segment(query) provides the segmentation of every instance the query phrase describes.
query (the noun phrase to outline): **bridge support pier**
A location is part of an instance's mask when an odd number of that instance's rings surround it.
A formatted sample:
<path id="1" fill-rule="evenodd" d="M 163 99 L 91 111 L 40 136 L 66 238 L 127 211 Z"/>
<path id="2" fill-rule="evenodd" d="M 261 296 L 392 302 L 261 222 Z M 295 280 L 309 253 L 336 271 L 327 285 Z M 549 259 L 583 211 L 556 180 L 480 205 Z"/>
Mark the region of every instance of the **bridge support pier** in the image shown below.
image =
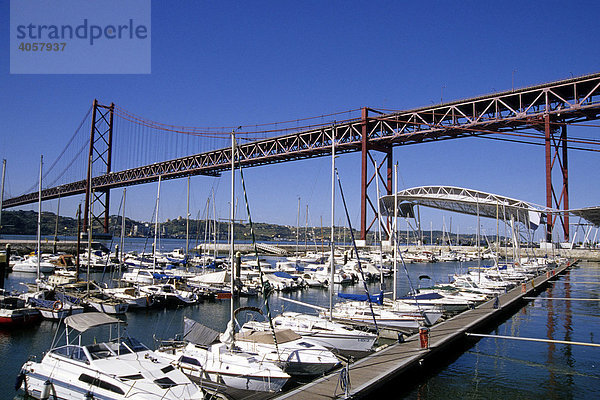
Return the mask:
<path id="1" fill-rule="evenodd" d="M 560 137 L 556 138 L 559 129 L 554 126 L 550 119 L 550 114 L 545 114 L 544 119 L 545 149 L 546 198 L 546 207 L 561 210 L 569 210 L 568 181 L 567 132 L 566 124 L 562 124 L 560 130 Z M 569 241 L 570 236 L 569 227 L 569 217 L 567 213 L 560 213 L 556 214 L 548 213 L 546 220 L 546 240 L 551 243 L 552 237 L 553 229 L 557 219 L 562 223 L 564 241 Z M 553 183 L 553 178 L 552 171 L 557 161 L 562 179 L 562 187 L 558 196 Z"/>
<path id="2" fill-rule="evenodd" d="M 368 108 L 363 107 L 361 117 L 361 132 L 362 136 L 361 145 L 361 227 L 360 236 L 361 240 L 366 240 L 368 232 L 376 221 L 380 217 L 377 212 L 377 202 L 380 200 L 376 197 L 374 203 L 369 196 L 368 189 L 375 179 L 382 181 L 386 196 L 392 194 L 392 185 L 393 149 L 391 143 L 384 146 L 371 143 L 368 141 L 369 133 Z M 377 163 L 370 152 L 372 150 L 384 153 L 384 158 L 381 163 Z M 369 206 L 375 215 L 367 226 L 367 216 Z M 381 175 L 381 169 L 385 164 L 386 170 L 385 177 Z M 371 176 L 369 176 L 369 165 L 372 165 L 374 170 Z M 390 217 L 386 223 L 389 233 L 390 223 Z"/>

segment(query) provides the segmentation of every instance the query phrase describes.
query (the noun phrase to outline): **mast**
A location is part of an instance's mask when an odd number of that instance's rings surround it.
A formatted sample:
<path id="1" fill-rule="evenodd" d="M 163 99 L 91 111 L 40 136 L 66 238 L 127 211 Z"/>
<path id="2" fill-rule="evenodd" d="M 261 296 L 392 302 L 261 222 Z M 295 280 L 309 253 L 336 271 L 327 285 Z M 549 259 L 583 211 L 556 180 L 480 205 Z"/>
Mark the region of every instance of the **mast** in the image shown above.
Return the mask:
<path id="1" fill-rule="evenodd" d="M 86 280 L 87 294 L 89 297 L 90 291 L 90 270 L 91 256 L 92 242 L 93 212 L 93 201 L 89 201 L 89 214 L 90 218 L 88 218 L 88 248 L 87 267 Z M 90 186 L 90 200 L 94 192 Z"/>
<path id="2" fill-rule="evenodd" d="M 124 263 L 124 246 L 125 230 L 126 226 L 125 219 L 125 215 L 126 193 L 126 188 L 124 188 L 123 191 L 123 202 L 122 219 L 121 240 L 120 247 L 121 263 Z"/>
<path id="3" fill-rule="evenodd" d="M 43 159 L 43 154 L 40 157 L 39 181 L 38 192 L 38 208 L 37 231 L 37 280 L 36 278 L 37 290 L 39 291 L 40 270 L 41 256 L 41 225 L 42 191 L 42 181 Z"/>
<path id="4" fill-rule="evenodd" d="M 384 287 L 383 268 L 383 256 L 382 245 L 383 247 L 382 240 L 382 232 L 381 215 L 379 197 L 380 199 L 379 182 L 379 175 L 376 179 L 377 203 L 377 217 L 378 223 L 379 245 L 379 250 L 380 264 L 379 268 L 380 276 L 380 289 L 382 292 Z M 373 160 L 374 167 L 378 174 L 377 166 L 375 160 Z M 388 237 L 390 236 L 388 231 Z"/>
<path id="5" fill-rule="evenodd" d="M 395 301 L 397 298 L 397 268 L 398 246 L 398 226 L 397 222 L 398 216 L 398 200 L 397 196 L 398 188 L 398 183 L 397 179 L 398 177 L 398 173 L 397 169 L 398 165 L 397 162 L 394 166 L 394 225 L 393 223 L 394 229 L 394 244 L 393 276 L 393 300 Z M 408 237 L 408 231 L 407 233 L 407 239 Z"/>
<path id="6" fill-rule="evenodd" d="M 186 220 L 186 247 L 185 252 L 186 268 L 187 266 L 188 253 L 189 245 L 189 218 L 190 214 L 189 212 L 190 190 L 190 178 L 188 175 L 187 184 L 187 199 Z"/>
<path id="7" fill-rule="evenodd" d="M 296 265 L 298 265 L 298 259 L 299 255 L 298 251 L 299 241 L 299 232 L 300 212 L 300 197 L 298 197 L 298 203 L 297 220 L 296 239 Z"/>
<path id="8" fill-rule="evenodd" d="M 234 231 L 235 209 L 235 159 L 236 151 L 235 128 L 231 133 L 231 187 L 230 210 L 230 267 L 231 265 L 230 274 L 231 295 L 230 310 L 230 315 L 231 319 L 230 322 L 233 329 L 234 324 L 234 301 L 233 297 L 234 289 L 234 273 L 235 265 L 234 259 L 235 255 L 234 240 Z"/>
<path id="9" fill-rule="evenodd" d="M 478 277 L 480 283 L 481 281 L 481 264 L 480 243 L 480 217 L 479 206 L 478 197 L 477 199 L 477 226 L 476 235 L 477 239 L 476 239 L 478 263 Z"/>
<path id="10" fill-rule="evenodd" d="M 124 264 L 124 248 L 125 226 L 125 210 L 126 192 L 126 188 L 123 188 L 122 211 L 122 223 L 121 227 L 120 250 L 120 254 L 116 254 L 119 265 L 119 275 L 118 286 L 121 287 L 121 281 L 122 273 L 121 268 Z"/>
<path id="11" fill-rule="evenodd" d="M 210 231 L 211 226 L 209 221 L 210 205 L 210 196 L 208 196 L 207 201 L 205 218 L 204 239 L 202 249 L 202 259 L 203 267 L 205 267 L 207 263 L 206 260 L 207 245 L 210 240 L 209 229 Z"/>
<path id="12" fill-rule="evenodd" d="M 218 220 L 216 212 L 216 205 L 214 189 L 212 193 L 213 201 L 212 203 L 213 209 L 213 255 L 215 262 L 217 259 L 218 253 L 217 248 L 218 226 Z"/>
<path id="13" fill-rule="evenodd" d="M 159 174 L 158 181 L 157 195 L 156 204 L 155 225 L 154 239 L 153 248 L 153 272 L 155 272 L 156 264 L 157 239 L 157 235 L 159 227 L 158 221 L 159 207 L 160 190 L 161 182 L 161 177 Z"/>
<path id="14" fill-rule="evenodd" d="M 335 207 L 335 127 L 332 130 L 332 158 L 331 163 L 332 167 L 331 174 L 331 235 L 330 244 L 331 248 L 330 275 L 329 294 L 330 300 L 329 310 L 330 314 L 330 320 L 333 320 L 332 311 L 333 306 L 334 286 L 335 260 L 334 255 L 335 246 L 334 241 L 334 229 Z"/>
<path id="15" fill-rule="evenodd" d="M 76 281 L 79 281 L 80 263 L 80 252 L 81 230 L 81 203 L 79 203 L 77 213 L 77 236 L 76 253 L 75 258 L 76 266 Z"/>
<path id="16" fill-rule="evenodd" d="M 2 211 L 3 202 L 4 188 L 5 179 L 6 165 L 6 159 L 3 159 L 2 175 L 0 191 L 0 232 L 2 227 L 1 223 Z"/>
<path id="17" fill-rule="evenodd" d="M 59 194 L 57 206 L 57 210 L 55 222 L 54 242 L 53 245 L 53 252 L 56 253 L 56 249 L 58 238 L 57 240 L 58 225 L 59 221 L 60 205 L 60 200 L 61 198 Z"/>
<path id="18" fill-rule="evenodd" d="M 308 202 L 306 205 L 305 228 L 305 236 L 304 250 L 306 256 L 307 250 L 307 238 L 308 220 Z"/>

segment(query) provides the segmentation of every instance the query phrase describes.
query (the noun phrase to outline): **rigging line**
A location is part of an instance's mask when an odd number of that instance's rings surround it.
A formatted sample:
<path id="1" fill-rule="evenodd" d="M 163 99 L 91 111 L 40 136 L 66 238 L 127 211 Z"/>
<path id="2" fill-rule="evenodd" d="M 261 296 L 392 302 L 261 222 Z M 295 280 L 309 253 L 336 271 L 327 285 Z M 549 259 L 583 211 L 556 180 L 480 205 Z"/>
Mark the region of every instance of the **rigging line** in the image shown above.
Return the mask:
<path id="1" fill-rule="evenodd" d="M 347 220 L 350 230 L 352 243 L 356 257 L 358 266 L 363 282 L 364 289 L 367 297 L 376 332 L 378 332 L 378 328 L 375 315 L 373 309 L 372 301 L 368 289 L 364 275 L 354 235 L 351 222 L 346 203 L 341 182 L 337 168 L 335 168 L 335 172 L 342 199 Z M 334 258 L 334 254 L 331 254 L 332 259 Z M 334 268 L 335 263 L 331 263 L 333 264 L 332 268 Z M 330 283 L 333 284 L 333 282 Z"/>
<path id="2" fill-rule="evenodd" d="M 262 269 L 260 263 L 257 245 L 249 205 L 242 168 L 240 163 L 239 168 L 241 181 L 249 224 L 253 247 L 257 262 L 261 286 L 263 290 L 263 295 L 265 299 L 265 306 L 273 339 L 275 346 L 276 352 L 279 358 L 279 350 L 274 326 L 268 300 L 270 294 L 265 285 Z M 233 266 L 234 262 L 232 258 L 231 262 L 232 266 L 232 275 L 233 273 Z"/>

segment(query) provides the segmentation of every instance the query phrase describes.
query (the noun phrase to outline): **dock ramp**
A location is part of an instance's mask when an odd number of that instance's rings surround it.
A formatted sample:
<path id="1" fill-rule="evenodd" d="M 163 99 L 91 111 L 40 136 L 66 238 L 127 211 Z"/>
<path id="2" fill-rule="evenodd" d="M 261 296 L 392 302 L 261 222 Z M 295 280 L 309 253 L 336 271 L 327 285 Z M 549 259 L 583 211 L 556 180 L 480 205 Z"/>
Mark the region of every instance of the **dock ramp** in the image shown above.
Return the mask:
<path id="1" fill-rule="evenodd" d="M 256 246 L 259 250 L 264 251 L 262 252 L 278 255 L 285 255 L 287 254 L 287 250 L 281 248 L 276 246 L 263 243 L 257 243 Z"/>

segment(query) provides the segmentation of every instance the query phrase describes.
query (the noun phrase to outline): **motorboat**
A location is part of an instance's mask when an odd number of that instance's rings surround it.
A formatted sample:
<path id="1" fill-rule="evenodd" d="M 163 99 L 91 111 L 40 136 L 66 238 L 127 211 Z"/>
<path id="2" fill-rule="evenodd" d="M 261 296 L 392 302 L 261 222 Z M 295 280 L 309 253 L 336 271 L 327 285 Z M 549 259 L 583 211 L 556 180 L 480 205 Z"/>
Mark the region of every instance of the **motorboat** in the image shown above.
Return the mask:
<path id="1" fill-rule="evenodd" d="M 38 271 L 38 256 L 26 256 L 22 261 L 13 263 L 12 272 L 37 273 Z M 54 272 L 55 268 L 55 265 L 45 260 L 41 259 L 39 263 L 39 272 L 48 274 Z"/>
<path id="2" fill-rule="evenodd" d="M 150 307 L 154 305 L 154 299 L 153 295 L 141 292 L 138 287 L 123 287 L 121 288 L 102 288 L 101 292 L 108 297 L 116 299 L 127 303 L 130 309 L 139 308 L 146 308 Z"/>
<path id="3" fill-rule="evenodd" d="M 169 343 L 160 347 L 159 351 L 167 357 L 193 381 L 197 383 L 207 390 L 223 394 L 229 398 L 260 398 L 262 394 L 270 394 L 280 391 L 288 380 L 290 376 L 274 363 L 260 360 L 257 356 L 241 351 L 234 346 L 228 346 L 224 343 L 218 341 L 219 333 L 191 319 L 184 317 L 184 334 L 181 341 Z"/>
<path id="4" fill-rule="evenodd" d="M 433 325 L 443 314 L 441 310 L 433 309 L 424 309 L 409 305 L 405 305 L 401 308 L 389 307 L 374 303 L 369 306 L 369 302 L 359 301 L 338 302 L 331 311 L 333 318 L 342 322 L 357 323 L 363 325 L 373 325 L 376 323 L 378 327 L 387 328 L 396 330 L 407 333 L 413 333 L 421 327 Z M 325 317 L 330 311 L 324 312 L 320 314 Z"/>
<path id="5" fill-rule="evenodd" d="M 83 313 L 85 307 L 64 301 L 63 297 L 59 298 L 53 290 L 40 290 L 35 292 L 26 293 L 22 295 L 28 305 L 38 310 L 41 314 L 42 318 L 50 320 L 61 320 L 70 315 Z"/>
<path id="6" fill-rule="evenodd" d="M 273 325 L 275 329 L 290 329 L 304 338 L 316 342 L 335 353 L 347 357 L 353 357 L 358 358 L 366 355 L 372 351 L 377 335 L 350 327 L 350 326 L 339 323 L 317 315 L 304 314 L 295 312 L 285 312 L 272 319 Z M 254 330 L 269 331 L 270 327 L 268 322 L 248 321 L 242 326 L 241 331 Z"/>
<path id="7" fill-rule="evenodd" d="M 134 285 L 152 285 L 156 283 L 158 278 L 158 282 L 160 282 L 159 275 L 158 273 L 155 277 L 155 272 L 150 269 L 142 268 L 136 268 L 131 271 L 123 273 L 121 281 Z"/>
<path id="8" fill-rule="evenodd" d="M 310 339 L 306 339 L 289 329 L 276 329 L 275 331 L 247 330 L 235 334 L 234 343 L 239 349 L 247 353 L 256 354 L 258 358 L 276 363 L 287 373 L 293 376 L 316 376 L 321 375 L 331 370 L 340 364 L 339 359 L 329 350 L 317 342 Z"/>
<path id="9" fill-rule="evenodd" d="M 129 307 L 129 303 L 123 300 L 103 295 L 90 295 L 84 299 L 85 303 L 90 307 L 94 309 L 99 312 L 110 314 L 120 315 L 126 313 Z"/>
<path id="10" fill-rule="evenodd" d="M 198 297 L 194 292 L 190 291 L 177 289 L 173 284 L 159 284 L 157 285 L 152 285 L 140 286 L 139 289 L 141 294 L 152 296 L 158 305 L 162 305 L 168 307 L 173 306 L 175 307 L 196 304 L 198 301 Z"/>
<path id="11" fill-rule="evenodd" d="M 93 312 L 74 315 L 65 318 L 65 345 L 50 348 L 39 362 L 31 359 L 24 363 L 18 376 L 16 387 L 24 390 L 27 395 L 40 399 L 47 399 L 51 396 L 55 399 L 164 399 L 183 400 L 204 399 L 204 393 L 181 372 L 159 353 L 152 351 L 134 338 L 118 334 L 115 339 L 102 342 L 93 342 L 87 345 L 82 345 L 82 334 L 92 328 L 110 326 L 111 335 L 114 325 L 120 331 L 120 320 L 102 313 Z M 79 334 L 72 335 L 75 330 Z"/>
<path id="12" fill-rule="evenodd" d="M 16 326 L 21 326 L 33 324 L 39 321 L 41 316 L 39 310 L 27 306 L 25 300 L 15 295 L 12 295 L 6 292 L 5 289 L 0 289 L 0 328 L 6 328 Z"/>
<path id="13" fill-rule="evenodd" d="M 402 302 L 409 305 L 418 306 L 427 306 L 429 305 L 439 307 L 444 313 L 451 314 L 458 313 L 473 307 L 475 302 L 467 299 L 467 298 L 457 295 L 453 296 L 444 294 L 437 291 L 431 290 L 417 293 L 411 294 L 397 298 L 395 302 Z"/>
<path id="14" fill-rule="evenodd" d="M 99 250 L 96 250 L 91 252 L 85 251 L 79 255 L 79 259 L 80 265 L 85 266 L 91 271 L 95 271 L 99 272 L 112 269 L 117 265 L 110 259 L 110 254 L 106 254 Z"/>

